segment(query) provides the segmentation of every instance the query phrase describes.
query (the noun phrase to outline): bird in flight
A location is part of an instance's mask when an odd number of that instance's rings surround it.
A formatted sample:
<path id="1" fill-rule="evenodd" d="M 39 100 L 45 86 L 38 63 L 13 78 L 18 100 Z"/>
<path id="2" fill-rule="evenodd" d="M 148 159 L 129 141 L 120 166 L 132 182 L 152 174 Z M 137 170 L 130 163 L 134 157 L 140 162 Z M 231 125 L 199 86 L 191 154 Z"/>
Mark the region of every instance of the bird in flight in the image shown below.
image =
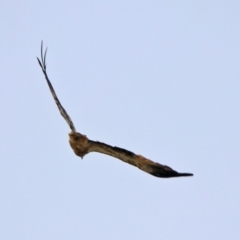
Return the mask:
<path id="1" fill-rule="evenodd" d="M 97 152 L 111 156 L 117 158 L 146 172 L 156 177 L 164 178 L 188 176 L 194 176 L 190 173 L 180 173 L 174 170 L 168 166 L 160 164 L 161 163 L 154 162 L 140 155 L 134 153 L 125 149 L 109 145 L 98 141 L 94 141 L 87 138 L 87 136 L 77 132 L 75 127 L 70 117 L 66 111 L 61 104 L 48 77 L 46 69 L 46 59 L 47 49 L 43 53 L 43 41 L 41 47 L 41 61 L 38 57 L 37 59 L 40 66 L 44 75 L 50 90 L 56 104 L 61 114 L 68 124 L 71 130 L 69 134 L 69 142 L 71 147 L 76 155 L 82 158 L 87 154 L 91 152 Z"/>

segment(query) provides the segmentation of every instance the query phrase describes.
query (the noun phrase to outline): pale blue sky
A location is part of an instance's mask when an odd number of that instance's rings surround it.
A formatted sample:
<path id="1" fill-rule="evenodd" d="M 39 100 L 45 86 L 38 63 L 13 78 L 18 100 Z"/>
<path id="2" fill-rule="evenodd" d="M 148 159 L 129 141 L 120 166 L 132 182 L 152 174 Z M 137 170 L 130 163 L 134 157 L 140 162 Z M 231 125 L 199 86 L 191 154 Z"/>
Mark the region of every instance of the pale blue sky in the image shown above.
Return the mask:
<path id="1" fill-rule="evenodd" d="M 240 239 L 240 201 L 240 47 L 240 1 L 151 1 L 1 1 L 0 6 L 1 53 L 0 88 L 1 115 L 0 122 L 0 239 L 13 240 L 67 239 L 140 240 L 165 240 Z M 89 154 L 82 160 L 74 155 L 68 143 L 69 128 L 58 112 L 36 59 L 40 54 L 41 39 L 49 49 L 47 57 L 48 74 L 63 105 L 73 120 L 78 131 L 93 139 L 130 150 L 158 162 L 168 165 L 180 172 L 192 172 L 195 176 L 191 178 L 159 179 L 147 174 L 114 158 L 95 153 Z"/>

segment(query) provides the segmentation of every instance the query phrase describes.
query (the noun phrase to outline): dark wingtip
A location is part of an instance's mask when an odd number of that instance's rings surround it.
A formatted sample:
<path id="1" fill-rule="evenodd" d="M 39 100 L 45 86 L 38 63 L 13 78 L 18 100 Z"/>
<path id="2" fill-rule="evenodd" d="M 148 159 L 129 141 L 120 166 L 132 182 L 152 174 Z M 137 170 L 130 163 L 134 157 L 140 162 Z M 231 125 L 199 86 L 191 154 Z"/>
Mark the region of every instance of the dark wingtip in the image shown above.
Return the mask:
<path id="1" fill-rule="evenodd" d="M 184 176 L 195 176 L 191 173 L 178 173 L 178 175 L 179 177 Z"/>
<path id="2" fill-rule="evenodd" d="M 42 68 L 42 66 L 41 62 L 37 56 L 37 58 L 38 62 L 41 68 Z"/>
<path id="3" fill-rule="evenodd" d="M 193 176 L 193 174 L 191 173 L 180 173 L 167 166 L 163 166 L 159 164 L 156 164 L 152 169 L 153 171 L 149 173 L 157 177 L 165 178 L 178 177 L 186 177 Z"/>
<path id="4" fill-rule="evenodd" d="M 179 173 L 175 171 L 170 171 L 168 172 L 163 172 L 165 173 L 161 172 L 162 173 L 156 172 L 158 173 L 154 172 L 150 173 L 151 175 L 162 178 L 166 178 L 179 177 L 189 177 L 194 175 L 190 173 Z"/>

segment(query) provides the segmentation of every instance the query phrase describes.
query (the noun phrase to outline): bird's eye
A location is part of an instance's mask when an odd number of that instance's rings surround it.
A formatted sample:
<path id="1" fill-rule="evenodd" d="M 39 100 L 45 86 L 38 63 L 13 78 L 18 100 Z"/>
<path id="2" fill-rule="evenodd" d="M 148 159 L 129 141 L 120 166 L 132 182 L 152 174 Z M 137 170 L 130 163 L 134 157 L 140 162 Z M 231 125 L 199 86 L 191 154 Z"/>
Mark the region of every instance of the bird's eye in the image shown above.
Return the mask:
<path id="1" fill-rule="evenodd" d="M 76 141 L 79 139 L 77 135 L 74 139 Z"/>

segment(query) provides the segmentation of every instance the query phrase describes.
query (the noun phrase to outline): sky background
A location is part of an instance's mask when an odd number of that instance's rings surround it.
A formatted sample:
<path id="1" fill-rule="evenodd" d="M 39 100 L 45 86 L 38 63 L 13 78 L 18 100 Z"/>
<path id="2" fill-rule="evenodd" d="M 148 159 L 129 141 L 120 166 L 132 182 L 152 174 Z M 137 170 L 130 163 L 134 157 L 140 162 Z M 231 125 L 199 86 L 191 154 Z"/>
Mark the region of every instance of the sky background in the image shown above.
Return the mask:
<path id="1" fill-rule="evenodd" d="M 0 113 L 0 239 L 13 240 L 45 239 L 72 240 L 78 239 L 129 240 L 160 240 L 240 239 L 240 179 L 239 175 L 240 161 L 240 1 L 50 1 L 4 1 L 0 2 L 0 27 L 1 35 L 0 54 Z M 127 149 L 150 159 L 169 166 L 178 171 L 194 173 L 194 177 L 166 179 L 156 178 L 118 160 L 102 154 L 92 153 L 81 159 L 74 154 L 68 143 L 69 127 L 59 113 L 50 93 L 36 58 L 40 56 L 41 39 L 48 46 L 47 65 L 48 74 L 61 102 L 71 117 L 78 131 L 92 139 Z"/>

